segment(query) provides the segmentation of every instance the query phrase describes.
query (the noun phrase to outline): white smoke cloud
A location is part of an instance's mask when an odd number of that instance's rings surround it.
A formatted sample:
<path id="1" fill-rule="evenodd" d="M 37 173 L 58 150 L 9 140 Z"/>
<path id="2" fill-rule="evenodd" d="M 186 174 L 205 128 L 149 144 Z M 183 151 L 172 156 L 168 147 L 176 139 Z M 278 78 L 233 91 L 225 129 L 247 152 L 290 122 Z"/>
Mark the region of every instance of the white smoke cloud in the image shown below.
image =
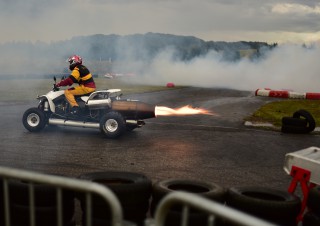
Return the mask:
<path id="1" fill-rule="evenodd" d="M 251 61 L 245 58 L 237 62 L 229 62 L 221 61 L 221 56 L 215 52 L 210 52 L 207 56 L 203 57 L 197 58 L 189 62 L 177 61 L 173 61 L 174 50 L 168 50 L 161 53 L 149 64 L 136 63 L 136 70 L 143 71 L 141 75 L 136 82 L 157 85 L 164 85 L 169 82 L 184 86 L 213 87 L 229 88 L 243 90 L 254 90 L 258 88 L 287 89 L 293 90 L 299 92 L 320 92 L 320 78 L 319 80 L 320 66 L 319 62 L 320 56 L 320 50 L 318 46 L 314 46 L 311 48 L 306 48 L 301 46 L 288 44 L 282 45 L 267 53 L 265 57 L 257 61 Z"/>
<path id="2" fill-rule="evenodd" d="M 165 49 L 153 58 L 147 60 L 148 52 L 141 47 L 138 52 L 130 43 L 119 42 L 119 51 L 126 60 L 113 69 L 114 72 L 123 73 L 137 73 L 136 78 L 131 82 L 165 86 L 168 82 L 172 82 L 179 86 L 187 86 L 208 87 L 210 88 L 219 87 L 253 91 L 259 88 L 288 89 L 300 92 L 320 92 L 320 78 L 319 80 L 320 66 L 319 62 L 320 56 L 320 45 L 314 44 L 307 48 L 301 45 L 289 44 L 283 44 L 267 52 L 260 58 L 254 61 L 244 58 L 236 62 L 232 62 L 223 60 L 223 54 L 213 51 L 210 52 L 205 56 L 195 58 L 190 61 L 185 61 L 177 60 L 177 55 L 174 49 Z M 9 45 L 7 49 L 3 48 L 0 57 L 1 74 L 6 75 L 51 74 L 62 71 L 66 66 L 65 61 L 66 57 L 60 57 L 46 51 L 46 45 L 42 46 L 38 42 L 37 51 L 43 47 L 43 51 L 34 55 L 31 47 L 24 49 L 25 54 L 21 54 L 20 49 L 25 45 Z M 87 66 L 94 72 L 95 68 L 91 68 L 89 57 Z M 144 60 L 137 61 L 142 55 Z"/>
<path id="3" fill-rule="evenodd" d="M 307 14 L 320 14 L 320 7 L 319 5 L 312 7 L 307 5 L 287 3 L 281 3 L 283 4 L 277 3 L 279 4 L 275 4 L 272 8 L 272 12 L 283 14 L 298 14 L 302 15 Z"/>

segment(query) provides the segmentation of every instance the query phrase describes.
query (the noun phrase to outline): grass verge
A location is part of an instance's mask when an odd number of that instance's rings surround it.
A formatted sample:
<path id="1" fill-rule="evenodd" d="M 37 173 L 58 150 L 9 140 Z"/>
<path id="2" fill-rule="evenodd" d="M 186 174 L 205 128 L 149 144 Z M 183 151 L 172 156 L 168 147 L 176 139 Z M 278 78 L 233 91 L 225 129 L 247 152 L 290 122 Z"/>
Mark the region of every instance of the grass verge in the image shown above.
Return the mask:
<path id="1" fill-rule="evenodd" d="M 277 127 L 281 126 L 283 117 L 291 117 L 296 110 L 304 109 L 311 113 L 314 118 L 316 122 L 316 126 L 320 124 L 320 100 L 283 100 L 279 101 L 268 103 L 261 107 L 255 112 L 244 120 L 259 123 L 270 123 Z"/>

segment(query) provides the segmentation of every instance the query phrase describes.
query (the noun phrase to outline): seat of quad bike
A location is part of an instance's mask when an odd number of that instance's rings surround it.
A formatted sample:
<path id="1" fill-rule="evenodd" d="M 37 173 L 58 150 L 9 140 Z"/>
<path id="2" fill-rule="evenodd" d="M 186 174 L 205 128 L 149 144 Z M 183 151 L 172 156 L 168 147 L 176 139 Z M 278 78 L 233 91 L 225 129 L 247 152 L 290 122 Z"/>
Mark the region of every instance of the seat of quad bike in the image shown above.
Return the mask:
<path id="1" fill-rule="evenodd" d="M 81 96 L 81 100 L 84 100 L 82 101 L 87 102 L 89 98 L 89 96 Z"/>
<path id="2" fill-rule="evenodd" d="M 92 92 L 78 96 L 79 98 L 85 102 L 87 102 L 88 98 L 89 100 L 90 95 L 94 93 L 96 91 Z"/>
<path id="3" fill-rule="evenodd" d="M 109 103 L 109 99 L 115 97 L 113 98 L 119 97 L 123 94 L 121 94 L 121 89 L 109 89 L 107 90 L 101 90 L 92 92 L 89 96 L 81 96 L 81 98 L 84 102 L 88 103 L 88 101 L 95 100 L 108 100 Z"/>
<path id="4" fill-rule="evenodd" d="M 90 97 L 89 96 L 94 92 L 90 92 L 90 93 L 79 95 L 75 95 L 76 100 L 77 99 L 80 99 L 86 102 L 86 99 Z"/>
<path id="5" fill-rule="evenodd" d="M 94 110 L 104 108 L 109 108 L 111 105 L 111 101 L 110 96 L 109 98 L 110 92 L 107 90 L 99 90 L 99 91 L 92 92 L 90 96 L 82 96 L 81 98 L 86 104 L 89 108 L 90 110 Z"/>

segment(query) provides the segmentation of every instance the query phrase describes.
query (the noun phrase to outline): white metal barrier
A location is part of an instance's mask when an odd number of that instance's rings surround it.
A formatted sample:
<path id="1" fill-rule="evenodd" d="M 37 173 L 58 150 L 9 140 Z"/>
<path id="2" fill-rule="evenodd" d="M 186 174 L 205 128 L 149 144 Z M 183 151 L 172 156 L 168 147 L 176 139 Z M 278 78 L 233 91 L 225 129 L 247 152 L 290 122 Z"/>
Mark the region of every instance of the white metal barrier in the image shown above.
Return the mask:
<path id="1" fill-rule="evenodd" d="M 190 193 L 179 191 L 168 194 L 161 202 L 160 202 L 156 210 L 154 221 L 153 219 L 148 222 L 149 226 L 163 226 L 169 210 L 173 205 L 178 204 L 183 204 L 181 226 L 188 226 L 188 216 L 190 207 L 200 210 L 208 214 L 208 226 L 214 226 L 216 217 L 218 217 L 232 222 L 238 225 L 249 226 L 275 226 L 274 224 L 270 223 L 234 209 L 232 209 L 219 203 L 209 200 L 197 195 Z"/>
<path id="2" fill-rule="evenodd" d="M 86 226 L 92 226 L 91 221 L 92 217 L 91 214 L 92 194 L 97 194 L 108 203 L 110 207 L 112 220 L 111 219 L 112 226 L 123 226 L 123 217 L 120 203 L 112 191 L 106 187 L 93 182 L 64 177 L 60 176 L 40 174 L 40 173 L 21 170 L 4 167 L 0 167 L 0 177 L 3 181 L 3 191 L 4 207 L 5 226 L 10 226 L 10 211 L 9 204 L 10 206 L 9 193 L 10 192 L 9 185 L 9 179 L 17 179 L 25 181 L 29 184 L 29 193 L 30 215 L 30 226 L 36 226 L 35 221 L 35 202 L 34 185 L 35 183 L 42 184 L 51 185 L 55 187 L 57 192 L 57 226 L 63 226 L 62 213 L 62 189 L 68 189 L 86 193 L 86 208 L 85 212 L 87 217 L 86 220 Z"/>
<path id="3" fill-rule="evenodd" d="M 122 209 L 119 201 L 112 191 L 106 187 L 93 182 L 59 176 L 42 174 L 40 173 L 4 167 L 0 167 L 0 178 L 3 182 L 4 217 L 5 226 L 10 226 L 10 200 L 9 198 L 10 188 L 9 184 L 11 179 L 18 179 L 28 183 L 29 191 L 30 219 L 30 226 L 37 226 L 35 220 L 35 197 L 34 184 L 39 184 L 50 185 L 56 188 L 57 196 L 57 226 L 63 226 L 62 213 L 62 189 L 69 189 L 75 191 L 84 192 L 86 195 L 86 207 L 85 211 L 86 217 L 86 225 L 91 226 L 92 200 L 92 194 L 98 195 L 109 204 L 111 213 L 111 226 L 123 226 L 128 224 L 123 219 Z M 144 222 L 146 226 L 163 226 L 170 208 L 176 204 L 183 204 L 181 226 L 187 226 L 190 207 L 200 210 L 208 214 L 208 226 L 213 226 L 217 217 L 245 226 L 275 226 L 275 225 L 262 220 L 242 212 L 230 208 L 221 204 L 187 192 L 178 191 L 168 194 L 159 204 L 156 210 L 154 219 L 148 219 Z"/>

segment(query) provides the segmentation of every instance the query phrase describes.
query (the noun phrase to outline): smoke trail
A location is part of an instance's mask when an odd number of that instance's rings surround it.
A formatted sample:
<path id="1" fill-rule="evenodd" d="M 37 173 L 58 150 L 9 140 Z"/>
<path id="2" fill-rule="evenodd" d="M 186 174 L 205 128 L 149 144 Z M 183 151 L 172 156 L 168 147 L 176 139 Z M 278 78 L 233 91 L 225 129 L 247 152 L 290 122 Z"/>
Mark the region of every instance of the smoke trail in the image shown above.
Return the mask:
<path id="1" fill-rule="evenodd" d="M 132 62 L 131 67 L 142 73 L 138 78 L 136 82 L 157 85 L 163 85 L 169 82 L 173 82 L 178 85 L 205 87 L 217 87 L 230 88 L 242 90 L 254 90 L 258 88 L 289 89 L 296 91 L 320 92 L 320 80 L 319 80 L 320 66 L 319 62 L 320 56 L 320 51 L 319 46 L 314 45 L 310 48 L 291 44 L 286 44 L 278 47 L 267 53 L 264 58 L 257 61 L 251 61 L 245 58 L 237 62 L 226 62 L 221 60 L 221 56 L 216 52 L 211 52 L 204 57 L 199 57 L 187 62 L 173 60 L 174 50 L 170 49 L 162 52 L 153 59 L 150 64 L 145 64 L 137 62 L 138 67 L 134 68 Z"/>
<path id="2" fill-rule="evenodd" d="M 112 71 L 122 73 L 131 72 L 137 75 L 134 79 L 130 79 L 131 82 L 164 86 L 167 82 L 172 82 L 178 85 L 187 86 L 228 88 L 253 91 L 259 88 L 288 89 L 300 92 L 320 92 L 320 82 L 318 76 L 320 69 L 319 58 L 320 60 L 320 46 L 315 44 L 308 48 L 304 47 L 300 45 L 288 44 L 281 45 L 264 53 L 262 58 L 254 61 L 244 58 L 238 61 L 229 62 L 223 59 L 224 53 L 212 51 L 204 56 L 194 58 L 189 61 L 184 61 L 178 60 L 176 51 L 172 48 L 168 48 L 152 57 L 143 44 L 138 49 L 134 43 L 119 42 L 115 46 L 115 55 L 121 56 L 121 64 L 115 63 Z M 33 73 L 40 74 L 61 74 L 67 67 L 65 60 L 77 47 L 72 43 L 70 44 L 66 43 L 55 43 L 51 45 L 40 43 L 25 45 L 27 44 L 11 43 L 1 46 L 0 61 L 1 75 L 11 74 L 26 75 Z M 92 50 L 88 47 L 83 47 L 81 54 L 85 59 L 85 64 L 94 72 L 94 64 L 90 64 L 90 60 L 92 56 Z M 53 47 L 57 47 L 55 52 L 50 51 Z"/>

